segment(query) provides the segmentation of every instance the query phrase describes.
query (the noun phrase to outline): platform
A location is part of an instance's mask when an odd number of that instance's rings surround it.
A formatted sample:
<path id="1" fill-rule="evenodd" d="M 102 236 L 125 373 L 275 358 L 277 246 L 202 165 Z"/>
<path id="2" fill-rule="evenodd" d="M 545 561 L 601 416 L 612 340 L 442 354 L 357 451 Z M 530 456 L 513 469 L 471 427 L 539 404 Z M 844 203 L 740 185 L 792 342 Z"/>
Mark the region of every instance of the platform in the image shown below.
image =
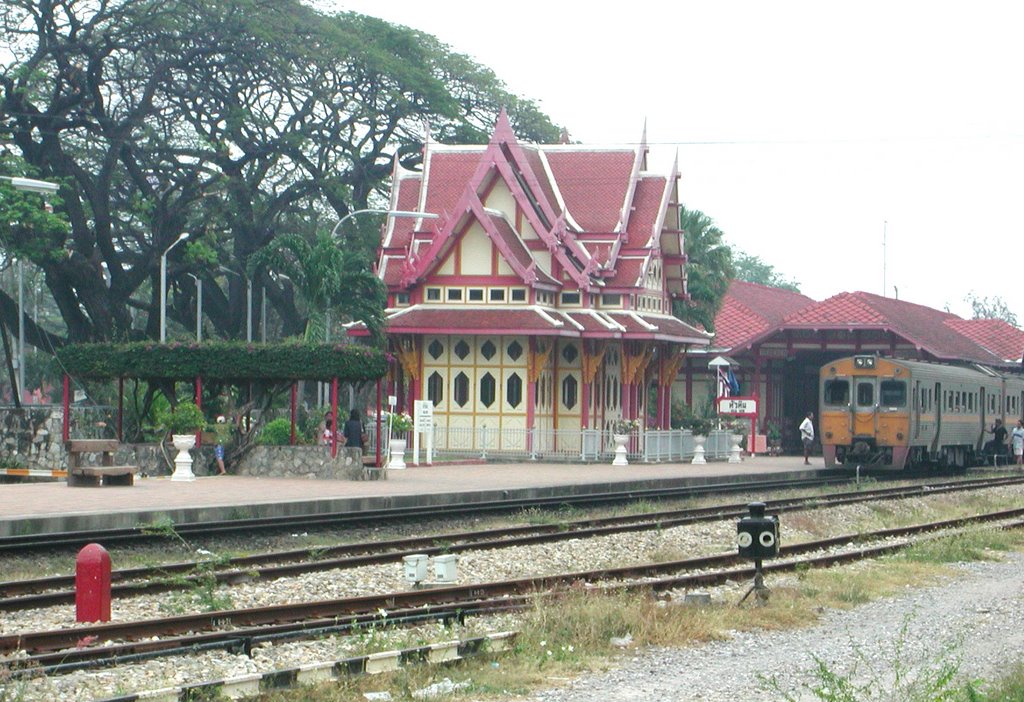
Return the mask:
<path id="1" fill-rule="evenodd" d="M 759 478 L 812 477 L 825 468 L 821 459 L 806 467 L 801 457 L 747 457 L 742 463 L 712 462 L 702 466 L 683 463 L 612 465 L 592 464 L 495 463 L 470 465 L 412 466 L 400 471 L 391 470 L 386 481 L 336 481 L 225 476 L 198 477 L 194 482 L 173 482 L 167 477 L 137 478 L 135 486 L 69 487 L 63 482 L 0 485 L 0 536 L 112 528 L 129 528 L 165 520 L 180 524 L 246 518 L 367 510 L 404 506 L 435 506 L 464 502 L 608 492 L 626 485 L 638 489 L 746 481 Z"/>

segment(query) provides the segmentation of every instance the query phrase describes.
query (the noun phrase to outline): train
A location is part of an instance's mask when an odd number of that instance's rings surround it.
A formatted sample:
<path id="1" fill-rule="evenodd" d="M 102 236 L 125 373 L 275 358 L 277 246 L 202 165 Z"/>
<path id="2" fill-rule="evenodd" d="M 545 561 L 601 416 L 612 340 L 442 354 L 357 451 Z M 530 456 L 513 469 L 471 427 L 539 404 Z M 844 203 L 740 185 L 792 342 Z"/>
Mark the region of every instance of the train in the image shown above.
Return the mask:
<path id="1" fill-rule="evenodd" d="M 953 365 L 866 355 L 854 355 L 829 362 L 820 368 L 819 403 L 819 432 L 826 466 L 859 466 L 894 470 L 930 467 L 963 469 L 992 460 L 991 431 L 997 418 L 1010 432 L 1024 410 L 1024 378 L 1019 374 L 1000 371 L 980 365 Z"/>

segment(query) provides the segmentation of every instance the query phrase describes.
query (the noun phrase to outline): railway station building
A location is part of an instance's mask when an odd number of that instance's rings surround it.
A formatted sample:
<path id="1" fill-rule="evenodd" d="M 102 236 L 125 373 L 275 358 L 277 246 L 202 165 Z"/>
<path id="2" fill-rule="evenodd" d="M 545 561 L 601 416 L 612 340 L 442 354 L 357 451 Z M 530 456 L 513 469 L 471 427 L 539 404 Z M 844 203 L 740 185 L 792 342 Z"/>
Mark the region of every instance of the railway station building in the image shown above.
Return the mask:
<path id="1" fill-rule="evenodd" d="M 689 349 L 707 347 L 712 337 L 671 315 L 671 299 L 686 295 L 686 258 L 679 223 L 678 171 L 655 173 L 648 171 L 646 138 L 631 147 L 596 148 L 573 144 L 539 145 L 519 143 L 503 111 L 487 146 L 456 146 L 426 143 L 422 170 L 409 171 L 396 164 L 390 203 L 391 210 L 425 212 L 437 218 L 390 218 L 385 228 L 376 271 L 388 290 L 387 333 L 389 346 L 396 359 L 389 385 L 398 396 L 398 407 L 410 409 L 416 399 L 430 399 L 434 406 L 434 435 L 442 448 L 470 448 L 489 430 L 488 444 L 500 450 L 530 451 L 530 441 L 557 445 L 568 453 L 579 453 L 584 429 L 606 430 L 618 419 L 635 419 L 646 428 L 668 425 L 672 387 Z"/>
<path id="2" fill-rule="evenodd" d="M 677 394 L 686 398 L 687 404 L 704 401 L 714 388 L 714 377 L 707 365 L 712 358 L 721 357 L 728 359 L 740 384 L 740 395 L 758 395 L 761 430 L 770 421 L 777 423 L 791 447 L 799 445 L 796 428 L 807 411 L 818 413 L 818 372 L 822 365 L 846 355 L 865 354 L 956 364 L 976 364 L 1000 370 L 1020 371 L 1024 349 L 1024 332 L 1002 320 L 990 319 L 970 320 L 922 305 L 865 292 L 843 292 L 819 302 L 799 293 L 733 280 L 715 320 L 715 338 L 707 348 L 691 350 L 681 368 Z"/>

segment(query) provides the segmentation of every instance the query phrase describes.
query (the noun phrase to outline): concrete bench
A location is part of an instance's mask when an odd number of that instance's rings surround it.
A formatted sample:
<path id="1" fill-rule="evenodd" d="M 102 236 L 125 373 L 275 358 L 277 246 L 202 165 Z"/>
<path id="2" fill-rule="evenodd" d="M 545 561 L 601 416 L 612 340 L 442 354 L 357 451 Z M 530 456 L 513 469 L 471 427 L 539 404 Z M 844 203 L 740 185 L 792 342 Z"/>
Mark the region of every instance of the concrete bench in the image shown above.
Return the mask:
<path id="1" fill-rule="evenodd" d="M 72 487 L 83 486 L 134 485 L 134 475 L 138 472 L 138 467 L 129 465 L 114 465 L 113 456 L 121 444 L 116 440 L 96 439 L 76 439 L 65 442 L 65 447 L 68 453 L 68 463 L 67 484 Z M 101 465 L 82 465 L 83 456 L 90 454 L 102 454 Z"/>

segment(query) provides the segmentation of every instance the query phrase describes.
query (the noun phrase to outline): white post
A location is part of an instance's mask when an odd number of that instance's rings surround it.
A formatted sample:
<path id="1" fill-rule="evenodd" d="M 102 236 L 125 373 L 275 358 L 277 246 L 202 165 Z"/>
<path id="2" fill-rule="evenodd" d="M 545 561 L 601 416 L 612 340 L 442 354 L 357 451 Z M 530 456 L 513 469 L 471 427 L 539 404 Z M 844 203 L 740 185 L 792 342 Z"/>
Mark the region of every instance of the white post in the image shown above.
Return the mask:
<path id="1" fill-rule="evenodd" d="M 166 277 L 167 257 L 171 250 L 181 242 L 189 238 L 189 232 L 184 232 L 161 254 L 160 277 L 160 343 L 165 343 L 166 339 L 166 304 L 167 284 Z"/>
<path id="2" fill-rule="evenodd" d="M 23 397 L 25 393 L 25 354 L 24 345 L 25 341 L 24 316 L 24 289 L 23 262 L 19 257 L 18 262 L 18 335 L 18 385 L 17 392 Z"/>

